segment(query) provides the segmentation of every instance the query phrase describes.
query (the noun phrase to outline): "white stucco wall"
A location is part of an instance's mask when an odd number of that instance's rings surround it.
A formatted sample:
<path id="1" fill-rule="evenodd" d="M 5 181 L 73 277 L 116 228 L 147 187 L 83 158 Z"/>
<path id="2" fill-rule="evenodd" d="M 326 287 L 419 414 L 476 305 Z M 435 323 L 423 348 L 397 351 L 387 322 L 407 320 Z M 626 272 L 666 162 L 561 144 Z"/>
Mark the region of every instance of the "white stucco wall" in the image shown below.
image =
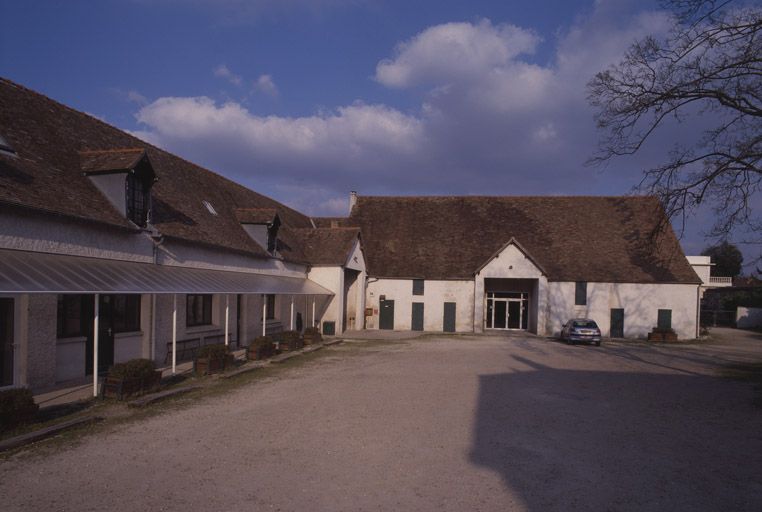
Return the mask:
<path id="1" fill-rule="evenodd" d="M 710 280 L 711 265 L 711 257 L 707 256 L 686 256 L 687 260 L 699 277 L 703 284 L 709 284 Z"/>
<path id="2" fill-rule="evenodd" d="M 122 215 L 126 215 L 126 184 L 127 172 L 117 172 L 119 173 L 93 175 L 89 176 L 90 181 L 98 188 L 109 201 Z"/>
<path id="3" fill-rule="evenodd" d="M 98 228 L 52 216 L 21 215 L 5 212 L 0 217 L 0 248 L 28 251 L 143 262 L 151 262 L 153 258 L 153 245 L 149 237 L 141 233 L 133 233 L 115 228 L 102 227 Z"/>
<path id="4" fill-rule="evenodd" d="M 472 281 L 462 280 L 424 280 L 424 295 L 412 295 L 413 280 L 408 279 L 368 279 L 366 302 L 368 308 L 373 308 L 373 316 L 367 318 L 366 329 L 379 329 L 379 300 L 381 295 L 385 295 L 387 300 L 394 300 L 394 330 L 410 330 L 412 326 L 412 303 L 419 302 L 424 303 L 424 331 L 442 331 L 444 319 L 444 302 L 456 302 L 456 332 L 473 332 L 473 307 L 474 289 Z"/>
<path id="5" fill-rule="evenodd" d="M 323 297 L 320 306 L 321 306 L 316 313 L 317 318 L 322 322 L 327 321 L 332 321 L 336 322 L 336 333 L 340 334 L 343 320 L 342 316 L 344 309 L 344 268 L 337 266 L 321 266 L 311 268 L 307 276 L 311 280 L 329 290 L 335 293 L 330 298 Z"/>
<path id="6" fill-rule="evenodd" d="M 575 282 L 550 282 L 549 287 L 549 295 L 546 331 L 549 335 L 557 336 L 565 322 L 574 317 L 584 317 L 594 319 L 601 329 L 604 336 L 610 336 L 610 309 L 617 308 L 624 308 L 624 334 L 626 338 L 644 338 L 657 324 L 658 309 L 672 309 L 672 326 L 682 340 L 696 338 L 697 314 L 697 285 L 681 284 L 587 283 L 587 304 L 583 306 L 575 306 Z"/>

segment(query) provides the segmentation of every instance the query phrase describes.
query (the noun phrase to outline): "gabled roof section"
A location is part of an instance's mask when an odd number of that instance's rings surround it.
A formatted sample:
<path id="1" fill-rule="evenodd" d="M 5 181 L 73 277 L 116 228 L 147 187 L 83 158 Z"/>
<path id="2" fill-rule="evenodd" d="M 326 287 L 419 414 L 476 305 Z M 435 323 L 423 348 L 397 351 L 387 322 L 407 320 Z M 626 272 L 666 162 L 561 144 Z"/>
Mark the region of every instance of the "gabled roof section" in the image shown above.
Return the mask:
<path id="1" fill-rule="evenodd" d="M 275 209 L 284 227 L 307 228 L 313 225 L 308 217 L 278 202 L 170 153 L 155 147 L 125 132 L 83 113 L 79 112 L 8 80 L 0 79 L 0 131 L 17 155 L 11 156 L 0 152 L 0 203 L 48 213 L 54 213 L 78 220 L 90 221 L 130 229 L 134 228 L 83 173 L 83 164 L 92 169 L 129 165 L 133 150 L 144 150 L 158 179 L 152 190 L 152 226 L 165 237 L 215 248 L 231 250 L 259 257 L 268 257 L 267 253 L 247 234 L 236 216 L 236 209 Z M 298 240 L 287 240 L 279 254 L 287 261 L 301 261 Z M 100 152 L 117 149 L 118 155 L 92 157 L 83 162 L 81 153 Z M 209 212 L 203 201 L 213 205 L 217 215 Z"/>
<path id="2" fill-rule="evenodd" d="M 511 237 L 511 239 L 493 254 L 473 272 L 477 274 L 483 269 L 492 261 L 505 251 L 510 246 L 514 246 L 528 259 L 533 263 L 541 273 L 547 276 L 547 273 L 541 264 L 533 257 L 523 247 L 515 238 Z"/>
<path id="3" fill-rule="evenodd" d="M 315 229 L 302 229 L 294 230 L 297 236 L 301 238 L 301 246 L 307 262 L 314 265 L 344 266 L 347 262 L 354 245 L 359 238 L 361 231 L 357 228 L 319 228 Z"/>
<path id="4" fill-rule="evenodd" d="M 700 280 L 688 263 L 677 239 L 657 199 L 643 196 L 621 197 L 513 197 L 509 196 L 387 197 L 359 196 L 351 215 L 344 223 L 362 229 L 363 244 L 369 276 L 389 278 L 417 276 L 427 279 L 472 279 L 474 272 L 511 239 L 520 240 L 523 250 L 546 274 L 550 281 L 571 281 L 699 284 Z"/>
<path id="5" fill-rule="evenodd" d="M 127 149 L 117 149 L 105 150 L 83 151 L 79 151 L 81 171 L 87 174 L 99 174 L 120 171 L 128 171 L 134 169 L 146 155 L 145 149 L 141 148 L 131 148 Z"/>
<path id="6" fill-rule="evenodd" d="M 245 224 L 271 225 L 279 221 L 277 210 L 273 208 L 238 208 L 235 213 L 240 223 Z"/>

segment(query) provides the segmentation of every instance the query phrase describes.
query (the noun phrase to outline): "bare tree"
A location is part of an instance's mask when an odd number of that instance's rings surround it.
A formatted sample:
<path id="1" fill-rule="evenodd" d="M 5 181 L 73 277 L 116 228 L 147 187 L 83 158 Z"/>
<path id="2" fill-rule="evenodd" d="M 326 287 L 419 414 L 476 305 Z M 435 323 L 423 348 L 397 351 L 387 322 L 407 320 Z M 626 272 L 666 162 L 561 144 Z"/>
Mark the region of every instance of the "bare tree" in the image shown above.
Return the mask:
<path id="1" fill-rule="evenodd" d="M 649 36 L 633 44 L 621 62 L 596 75 L 588 84 L 589 101 L 596 109 L 596 123 L 603 133 L 598 152 L 589 162 L 600 164 L 620 155 L 630 155 L 640 151 L 648 139 L 669 137 L 672 123 L 698 123 L 707 128 L 690 144 L 675 144 L 662 165 L 646 170 L 639 186 L 640 191 L 658 195 L 669 217 L 681 216 L 682 220 L 699 204 L 708 203 L 716 213 L 716 223 L 708 234 L 724 240 L 734 233 L 744 232 L 758 243 L 762 237 L 762 224 L 759 215 L 762 172 L 762 8 L 728 0 L 667 0 L 664 5 L 672 12 L 673 27 L 665 37 Z M 752 206 L 757 200 L 757 213 Z"/>

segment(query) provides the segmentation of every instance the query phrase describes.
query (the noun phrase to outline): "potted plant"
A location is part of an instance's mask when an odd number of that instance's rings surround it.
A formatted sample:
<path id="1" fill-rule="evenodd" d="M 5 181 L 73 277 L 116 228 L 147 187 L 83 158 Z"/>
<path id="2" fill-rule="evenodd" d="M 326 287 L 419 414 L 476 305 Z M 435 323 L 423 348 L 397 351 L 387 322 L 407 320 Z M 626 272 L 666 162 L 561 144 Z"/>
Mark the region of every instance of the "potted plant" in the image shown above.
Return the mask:
<path id="1" fill-rule="evenodd" d="M 275 335 L 274 338 L 278 345 L 278 350 L 281 352 L 285 352 L 297 350 L 304 346 L 300 333 L 296 331 L 284 331 Z"/>
<path id="2" fill-rule="evenodd" d="M 304 330 L 303 339 L 304 345 L 310 345 L 316 343 L 322 342 L 322 336 L 319 330 L 315 327 L 308 327 Z"/>
<path id="3" fill-rule="evenodd" d="M 271 337 L 267 336 L 260 336 L 253 340 L 248 347 L 247 352 L 247 359 L 252 360 L 260 360 L 272 357 L 275 353 L 275 346 Z"/>
<path id="4" fill-rule="evenodd" d="M 214 373 L 219 373 L 223 372 L 228 368 L 232 366 L 234 362 L 234 356 L 229 351 L 228 347 L 223 344 L 212 344 L 201 347 L 197 352 L 194 361 L 194 371 L 197 376 L 201 376 Z"/>
<path id="5" fill-rule="evenodd" d="M 38 406 L 35 402 L 31 390 L 24 388 L 17 388 L 0 391 L 0 432 L 11 429 L 17 426 L 30 422 L 34 420 L 38 411 Z"/>
<path id="6" fill-rule="evenodd" d="M 120 400 L 154 391 L 159 388 L 162 374 L 161 370 L 156 370 L 154 362 L 148 359 L 138 359 L 130 360 L 124 363 L 119 363 L 112 366 L 103 382 L 102 389 L 102 396 L 116 398 Z"/>

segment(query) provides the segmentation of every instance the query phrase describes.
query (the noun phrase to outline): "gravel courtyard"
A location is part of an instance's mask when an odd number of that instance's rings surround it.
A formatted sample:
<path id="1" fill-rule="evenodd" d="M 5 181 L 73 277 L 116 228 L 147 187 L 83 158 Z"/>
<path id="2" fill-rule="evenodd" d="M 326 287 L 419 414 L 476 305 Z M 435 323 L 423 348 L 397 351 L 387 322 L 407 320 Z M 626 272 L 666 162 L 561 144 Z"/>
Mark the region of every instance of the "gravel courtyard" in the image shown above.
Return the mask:
<path id="1" fill-rule="evenodd" d="M 717 366 L 727 362 L 762 359 L 762 336 L 725 330 L 716 343 L 657 347 L 639 343 L 608 343 L 601 347 L 569 346 L 541 338 L 484 336 L 434 337 L 384 343 L 350 343 L 322 351 L 314 360 L 242 386 L 223 396 L 205 397 L 147 418 L 102 430 L 67 447 L 59 442 L 55 451 L 37 448 L 0 460 L 0 507 L 5 512 L 21 510 L 327 510 L 497 510 L 762 510 L 762 409 L 754 405 L 751 384 L 716 377 Z"/>

